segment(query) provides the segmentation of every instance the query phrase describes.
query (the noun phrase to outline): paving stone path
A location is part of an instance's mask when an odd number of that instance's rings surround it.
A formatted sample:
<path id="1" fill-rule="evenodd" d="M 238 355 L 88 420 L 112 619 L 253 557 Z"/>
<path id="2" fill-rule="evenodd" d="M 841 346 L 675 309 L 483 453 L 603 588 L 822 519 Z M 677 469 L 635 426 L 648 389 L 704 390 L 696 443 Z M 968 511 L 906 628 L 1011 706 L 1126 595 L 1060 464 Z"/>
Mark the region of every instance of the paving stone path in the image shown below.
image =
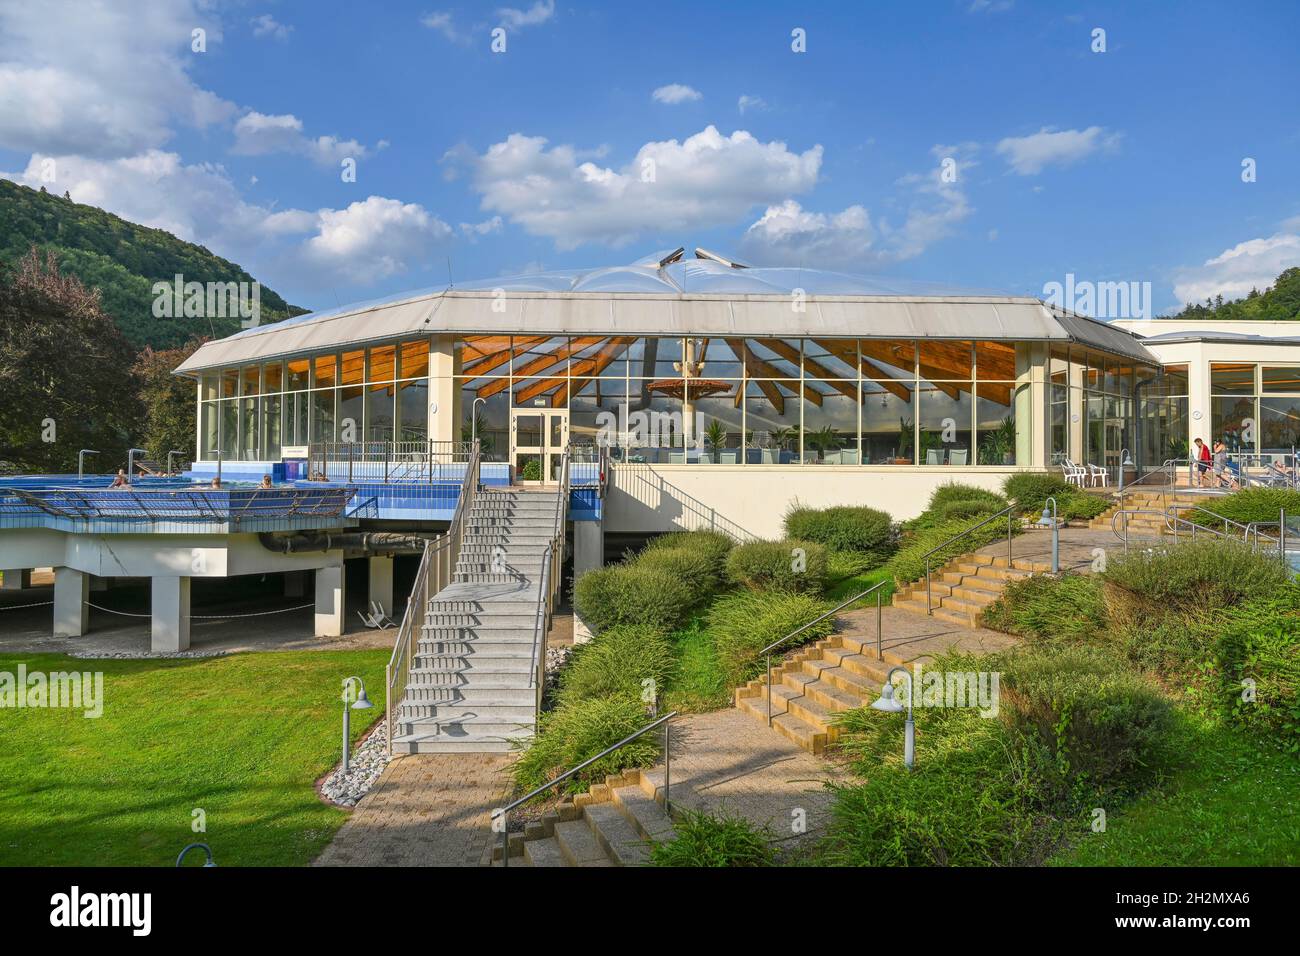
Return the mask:
<path id="1" fill-rule="evenodd" d="M 509 754 L 469 753 L 404 755 L 394 760 L 314 864 L 322 866 L 476 866 L 486 864 L 490 850 L 490 812 L 504 803 L 509 781 L 505 771 L 514 757 Z"/>

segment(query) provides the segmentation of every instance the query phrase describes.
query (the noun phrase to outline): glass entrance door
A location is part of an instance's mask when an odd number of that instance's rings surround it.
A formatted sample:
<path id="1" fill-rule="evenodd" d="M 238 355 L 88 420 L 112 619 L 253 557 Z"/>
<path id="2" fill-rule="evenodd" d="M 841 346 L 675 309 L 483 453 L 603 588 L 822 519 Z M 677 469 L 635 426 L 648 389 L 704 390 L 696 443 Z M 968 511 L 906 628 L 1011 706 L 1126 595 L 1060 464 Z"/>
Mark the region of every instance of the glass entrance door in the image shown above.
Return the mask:
<path id="1" fill-rule="evenodd" d="M 568 441 L 569 414 L 567 409 L 562 410 L 527 408 L 510 408 L 510 460 L 513 466 L 515 481 L 544 484 L 558 481 L 564 450 Z"/>

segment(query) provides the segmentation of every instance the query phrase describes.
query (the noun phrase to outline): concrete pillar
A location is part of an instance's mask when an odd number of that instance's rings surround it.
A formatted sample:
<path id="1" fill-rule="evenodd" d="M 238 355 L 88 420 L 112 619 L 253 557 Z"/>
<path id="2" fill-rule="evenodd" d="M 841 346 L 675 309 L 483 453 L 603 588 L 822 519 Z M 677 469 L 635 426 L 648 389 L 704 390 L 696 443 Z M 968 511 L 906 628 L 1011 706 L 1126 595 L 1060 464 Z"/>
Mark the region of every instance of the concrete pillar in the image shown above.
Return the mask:
<path id="1" fill-rule="evenodd" d="M 53 630 L 54 636 L 83 636 L 88 629 L 89 609 L 86 603 L 89 597 L 89 575 L 68 567 L 55 567 Z"/>
<path id="2" fill-rule="evenodd" d="M 573 521 L 574 549 L 573 564 L 575 580 L 587 571 L 601 568 L 604 563 L 604 546 L 603 521 Z"/>
<path id="3" fill-rule="evenodd" d="M 188 649 L 190 645 L 191 578 L 175 576 L 156 576 L 151 579 L 151 650 L 155 652 L 176 652 Z"/>
<path id="4" fill-rule="evenodd" d="M 392 616 L 394 606 L 393 599 L 393 573 L 394 561 L 392 555 L 379 555 L 368 558 L 368 601 L 379 603 L 387 615 Z"/>
<path id="5" fill-rule="evenodd" d="M 320 568 L 315 571 L 315 632 L 317 636 L 333 637 L 342 636 L 344 623 L 344 567 L 341 564 Z"/>
<path id="6" fill-rule="evenodd" d="M 284 574 L 283 589 L 284 597 L 299 598 L 306 596 L 308 576 L 309 572 L 303 571 L 291 571 Z"/>
<path id="7" fill-rule="evenodd" d="M 434 336 L 431 344 L 429 362 L 429 389 L 430 413 L 428 427 L 429 438 L 434 441 L 453 442 L 460 440 L 460 383 L 456 379 L 460 365 L 453 335 Z"/>
<path id="8" fill-rule="evenodd" d="M 0 589 L 7 591 L 16 591 L 25 590 L 31 587 L 31 569 L 5 569 L 0 572 L 3 576 L 0 582 Z"/>

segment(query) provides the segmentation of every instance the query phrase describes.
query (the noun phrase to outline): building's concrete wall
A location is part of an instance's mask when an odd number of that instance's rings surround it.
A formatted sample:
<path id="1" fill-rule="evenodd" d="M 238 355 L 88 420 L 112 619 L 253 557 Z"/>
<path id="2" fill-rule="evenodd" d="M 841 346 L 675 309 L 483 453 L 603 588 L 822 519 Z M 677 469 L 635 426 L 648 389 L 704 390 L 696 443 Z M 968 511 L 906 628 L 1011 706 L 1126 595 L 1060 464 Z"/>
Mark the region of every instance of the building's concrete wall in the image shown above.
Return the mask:
<path id="1" fill-rule="evenodd" d="M 750 466 L 616 465 L 613 469 L 604 509 L 604 529 L 610 533 L 653 532 L 712 527 L 767 538 L 781 536 L 784 512 L 796 502 L 817 508 L 838 505 L 864 505 L 884 510 L 899 521 L 914 517 L 922 512 L 933 490 L 944 483 L 959 482 L 1000 491 L 1007 476 L 1026 469 L 995 468 L 807 466 L 803 468 Z"/>

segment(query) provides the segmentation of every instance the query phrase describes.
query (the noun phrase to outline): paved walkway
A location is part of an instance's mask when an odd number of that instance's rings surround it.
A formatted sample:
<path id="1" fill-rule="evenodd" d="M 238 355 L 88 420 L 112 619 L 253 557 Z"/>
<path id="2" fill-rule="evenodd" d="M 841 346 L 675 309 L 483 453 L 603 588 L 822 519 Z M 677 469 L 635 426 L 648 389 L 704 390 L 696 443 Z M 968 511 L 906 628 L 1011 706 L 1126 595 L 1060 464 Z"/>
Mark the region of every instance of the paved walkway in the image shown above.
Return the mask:
<path id="1" fill-rule="evenodd" d="M 1063 571 L 1074 571 L 1086 573 L 1092 570 L 1097 549 L 1103 550 L 1109 559 L 1124 554 L 1125 543 L 1108 528 L 1102 529 L 1065 527 L 1059 530 L 1059 550 L 1060 566 Z M 1052 536 L 1049 529 L 1031 528 L 1012 539 L 1012 555 L 1014 559 L 1048 563 L 1051 559 Z M 1128 546 L 1130 550 L 1141 550 L 1153 547 L 1163 548 L 1175 543 L 1172 537 L 1142 535 L 1135 530 L 1130 532 Z M 980 548 L 978 552 L 996 557 L 1006 557 L 1007 547 L 1005 539 Z"/>
<path id="2" fill-rule="evenodd" d="M 767 828 L 778 846 L 821 835 L 826 823 L 833 797 L 823 783 L 843 779 L 843 770 L 828 761 L 807 752 L 744 712 L 731 707 L 715 712 L 683 716 L 672 723 L 671 799 L 675 807 L 741 816 L 757 826 Z M 647 773 L 658 787 L 663 783 L 663 764 Z"/>
<path id="3" fill-rule="evenodd" d="M 515 757 L 510 754 L 432 754 L 400 756 L 388 766 L 373 790 L 361 800 L 346 823 L 314 864 L 320 866 L 485 866 L 490 850 L 490 812 L 504 803 L 510 780 L 504 772 Z"/>
<path id="4" fill-rule="evenodd" d="M 972 629 L 949 621 L 886 605 L 881 610 L 882 637 L 881 649 L 898 655 L 905 660 L 927 659 L 933 655 L 954 649 L 974 653 L 994 653 L 1018 643 L 1017 637 L 985 628 Z M 874 643 L 877 635 L 876 610 L 873 606 L 841 613 L 837 617 L 837 633 L 845 634 Z"/>

